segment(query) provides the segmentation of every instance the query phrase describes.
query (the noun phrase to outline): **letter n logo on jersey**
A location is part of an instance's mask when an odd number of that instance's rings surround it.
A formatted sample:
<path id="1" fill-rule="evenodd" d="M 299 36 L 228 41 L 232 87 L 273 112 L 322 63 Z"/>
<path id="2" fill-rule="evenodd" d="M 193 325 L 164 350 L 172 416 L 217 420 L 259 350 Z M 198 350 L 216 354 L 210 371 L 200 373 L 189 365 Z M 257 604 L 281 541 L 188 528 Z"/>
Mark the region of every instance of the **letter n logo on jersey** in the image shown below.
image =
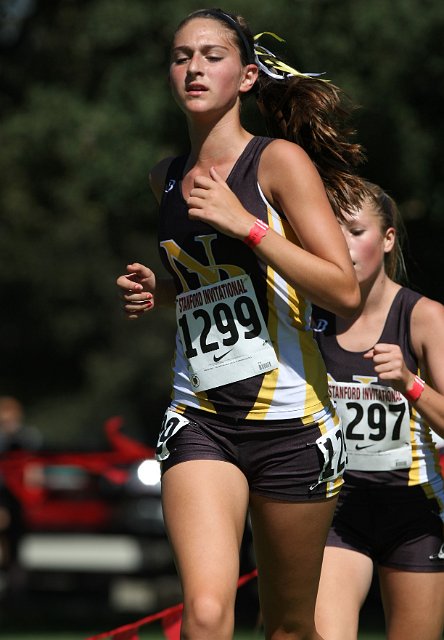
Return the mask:
<path id="1" fill-rule="evenodd" d="M 218 283 L 222 278 L 221 272 L 227 274 L 228 278 L 239 276 L 244 274 L 244 270 L 238 266 L 229 264 L 216 265 L 211 245 L 212 241 L 217 238 L 217 234 L 210 235 L 196 236 L 194 241 L 201 242 L 208 260 L 208 264 L 203 264 L 191 256 L 186 252 L 173 240 L 162 241 L 160 244 L 166 252 L 170 264 L 173 269 L 182 283 L 183 291 L 188 291 L 190 288 L 184 277 L 182 272 L 178 265 L 181 265 L 186 271 L 194 273 L 197 275 L 201 286 Z"/>

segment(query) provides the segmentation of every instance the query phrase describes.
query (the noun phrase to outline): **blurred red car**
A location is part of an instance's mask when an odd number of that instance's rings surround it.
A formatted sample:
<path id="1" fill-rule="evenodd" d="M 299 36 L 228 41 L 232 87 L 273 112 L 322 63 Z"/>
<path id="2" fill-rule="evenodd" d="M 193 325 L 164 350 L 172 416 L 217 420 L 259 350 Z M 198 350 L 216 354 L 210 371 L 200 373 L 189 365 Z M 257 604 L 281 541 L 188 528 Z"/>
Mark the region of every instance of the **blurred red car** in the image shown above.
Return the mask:
<path id="1" fill-rule="evenodd" d="M 123 419 L 113 416 L 104 425 L 110 447 L 100 451 L 64 452 L 44 451 L 32 452 L 14 450 L 2 455 L 0 462 L 0 476 L 4 487 L 18 508 L 20 524 L 11 528 L 11 548 L 15 548 L 15 567 L 7 567 L 7 558 L 3 558 L 6 578 L 4 593 L 20 591 L 20 598 L 28 596 L 33 603 L 39 603 L 39 594 L 44 601 L 69 595 L 71 603 L 77 593 L 82 602 L 94 603 L 95 612 L 102 604 L 103 610 L 132 611 L 146 612 L 174 604 L 180 600 L 180 589 L 171 552 L 164 528 L 160 496 L 160 469 L 153 449 L 121 433 Z M 9 575 L 16 584 L 7 584 Z"/>

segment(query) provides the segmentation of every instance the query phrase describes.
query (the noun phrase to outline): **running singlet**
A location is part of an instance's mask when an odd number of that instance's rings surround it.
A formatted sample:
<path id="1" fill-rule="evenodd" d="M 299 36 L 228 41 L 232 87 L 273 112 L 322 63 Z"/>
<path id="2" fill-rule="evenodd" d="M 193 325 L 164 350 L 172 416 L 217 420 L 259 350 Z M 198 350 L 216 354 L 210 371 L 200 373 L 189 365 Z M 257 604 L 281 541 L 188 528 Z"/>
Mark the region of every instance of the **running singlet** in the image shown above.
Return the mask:
<path id="1" fill-rule="evenodd" d="M 329 404 L 325 368 L 311 330 L 311 304 L 269 266 L 261 262 L 245 243 L 221 233 L 206 223 L 189 219 L 181 183 L 187 155 L 173 159 L 167 174 L 160 207 L 159 238 L 161 260 L 174 279 L 177 293 L 176 304 L 177 330 L 173 368 L 172 405 L 178 412 L 189 407 L 236 418 L 260 420 L 286 419 L 310 416 Z M 261 152 L 273 139 L 255 136 L 246 146 L 227 179 L 227 183 L 246 209 L 284 237 L 294 240 L 294 233 L 282 213 L 275 211 L 265 199 L 258 184 L 257 173 Z"/>
<path id="2" fill-rule="evenodd" d="M 429 498 L 436 497 L 442 510 L 444 509 L 444 482 L 440 472 L 436 448 L 432 440 L 430 429 L 418 412 L 410 406 L 402 394 L 390 387 L 376 376 L 372 361 L 363 357 L 364 352 L 352 352 L 344 350 L 337 342 L 334 314 L 316 307 L 313 311 L 315 336 L 327 367 L 330 396 L 342 420 L 346 440 L 348 460 L 345 480 L 359 486 L 362 482 L 382 485 L 388 483 L 392 486 L 412 486 L 422 484 Z M 418 372 L 418 363 L 410 342 L 410 319 L 412 310 L 421 295 L 407 288 L 401 288 L 395 296 L 378 342 L 399 344 L 407 366 L 413 372 Z"/>

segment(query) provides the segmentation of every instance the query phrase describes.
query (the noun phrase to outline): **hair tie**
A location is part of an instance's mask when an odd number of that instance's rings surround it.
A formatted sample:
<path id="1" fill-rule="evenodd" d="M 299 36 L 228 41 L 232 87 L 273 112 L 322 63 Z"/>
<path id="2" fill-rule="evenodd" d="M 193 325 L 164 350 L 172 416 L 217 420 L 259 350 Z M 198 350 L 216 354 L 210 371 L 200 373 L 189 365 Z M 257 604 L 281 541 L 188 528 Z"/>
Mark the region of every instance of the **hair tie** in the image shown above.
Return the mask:
<path id="1" fill-rule="evenodd" d="M 287 64 L 281 60 L 273 53 L 258 42 L 261 37 L 265 35 L 269 35 L 280 42 L 286 41 L 272 32 L 262 32 L 254 36 L 255 43 L 254 48 L 256 63 L 260 69 L 268 76 L 277 80 L 285 80 L 290 77 L 299 77 L 318 78 L 325 83 L 330 81 L 320 77 L 324 73 L 304 72 L 300 72 Z"/>

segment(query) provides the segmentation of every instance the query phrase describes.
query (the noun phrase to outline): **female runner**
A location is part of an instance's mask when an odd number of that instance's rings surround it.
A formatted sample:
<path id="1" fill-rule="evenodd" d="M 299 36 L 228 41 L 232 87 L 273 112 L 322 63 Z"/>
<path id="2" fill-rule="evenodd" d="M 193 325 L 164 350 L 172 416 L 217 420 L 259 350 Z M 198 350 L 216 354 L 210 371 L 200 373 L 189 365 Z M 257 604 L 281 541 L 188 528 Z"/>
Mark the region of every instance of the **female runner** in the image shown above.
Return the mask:
<path id="1" fill-rule="evenodd" d="M 331 397 L 343 422 L 348 454 L 347 470 L 325 551 L 316 614 L 319 629 L 325 640 L 357 640 L 360 610 L 371 586 L 374 565 L 377 569 L 385 614 L 388 640 L 441 640 L 444 623 L 444 548 L 443 543 L 444 483 L 429 425 L 444 433 L 444 306 L 397 283 L 403 266 L 399 240 L 399 213 L 394 201 L 379 186 L 367 184 L 368 195 L 356 216 L 342 225 L 361 290 L 361 304 L 355 314 L 345 319 L 315 308 L 316 335 L 327 367 Z M 340 592 L 340 606 L 335 598 Z"/>
<path id="2" fill-rule="evenodd" d="M 359 291 L 347 247 L 333 211 L 358 205 L 350 196 L 361 183 L 349 170 L 363 159 L 358 145 L 350 144 L 339 89 L 325 81 L 298 73 L 255 42 L 243 19 L 216 9 L 193 12 L 178 26 L 171 49 L 170 82 L 174 99 L 186 117 L 190 142 L 189 153 L 161 161 L 151 172 L 151 185 L 160 205 L 159 240 L 161 255 L 172 280 L 159 280 L 148 267 L 134 262 L 118 280 L 128 316 L 135 319 L 158 304 L 175 304 L 177 324 L 171 403 L 165 416 L 157 445 L 162 467 L 162 494 L 164 515 L 184 593 L 182 639 L 222 640 L 232 637 L 239 565 L 239 552 L 248 508 L 251 518 L 259 579 L 259 594 L 267 639 L 320 640 L 314 624 L 314 610 L 324 545 L 342 479 L 344 456 L 341 425 L 329 402 L 326 372 L 311 331 L 311 299 L 339 315 L 351 315 L 359 304 Z M 253 92 L 276 138 L 255 136 L 244 128 L 240 120 L 241 101 Z M 301 145 L 312 151 L 313 162 Z"/>

